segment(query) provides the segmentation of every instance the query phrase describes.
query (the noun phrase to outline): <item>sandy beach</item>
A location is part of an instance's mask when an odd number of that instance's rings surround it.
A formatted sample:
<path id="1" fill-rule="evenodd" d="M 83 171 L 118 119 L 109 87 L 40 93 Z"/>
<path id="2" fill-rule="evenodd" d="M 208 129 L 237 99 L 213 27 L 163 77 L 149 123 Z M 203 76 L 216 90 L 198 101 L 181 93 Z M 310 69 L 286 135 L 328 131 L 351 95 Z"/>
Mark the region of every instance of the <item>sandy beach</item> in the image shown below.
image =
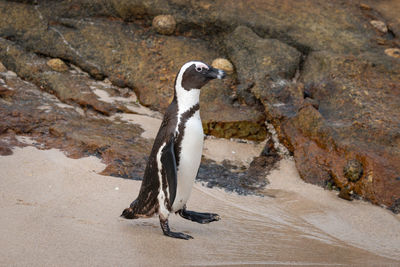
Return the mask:
<path id="1" fill-rule="evenodd" d="M 220 214 L 223 220 L 207 225 L 192 223 L 174 215 L 170 216 L 170 224 L 173 230 L 185 232 L 193 236 L 193 241 L 177 240 L 163 236 L 157 218 L 133 220 L 126 220 L 119 217 L 122 210 L 135 198 L 141 182 L 99 175 L 105 166 L 99 159 L 94 157 L 70 159 L 57 149 L 40 150 L 32 146 L 14 148 L 12 156 L 0 156 L 0 210 L 2 215 L 0 219 L 0 266 L 141 266 L 145 265 L 170 266 L 188 265 L 195 266 L 215 265 L 222 266 L 230 265 L 325 266 L 351 265 L 364 266 L 395 266 L 400 264 L 400 219 L 385 209 L 360 201 L 349 202 L 337 198 L 336 193 L 302 182 L 291 159 L 281 160 L 279 168 L 267 176 L 271 183 L 265 190 L 267 197 L 241 196 L 214 188 L 206 188 L 197 182 L 187 207 L 197 211 L 208 211 Z"/>
<path id="2" fill-rule="evenodd" d="M 5 0 L 0 5 L 0 267 L 87 266 L 400 266 L 400 15 L 400 0 L 372 1 L 258 1 L 254 0 L 218 1 L 119 1 L 111 0 L 27 1 Z M 159 135 L 166 139 L 174 128 L 174 150 L 180 172 L 184 177 L 197 170 L 197 178 L 187 205 L 188 210 L 216 213 L 222 220 L 206 224 L 197 224 L 172 213 L 169 219 L 170 230 L 194 236 L 190 241 L 163 236 L 158 217 L 129 220 L 120 217 L 121 213 L 137 197 L 150 153 L 161 124 L 169 129 Z M 205 142 L 199 169 L 193 171 L 193 164 L 186 164 L 200 147 L 202 134 L 197 115 L 199 105 Z M 179 189 L 176 198 L 184 191 Z"/>

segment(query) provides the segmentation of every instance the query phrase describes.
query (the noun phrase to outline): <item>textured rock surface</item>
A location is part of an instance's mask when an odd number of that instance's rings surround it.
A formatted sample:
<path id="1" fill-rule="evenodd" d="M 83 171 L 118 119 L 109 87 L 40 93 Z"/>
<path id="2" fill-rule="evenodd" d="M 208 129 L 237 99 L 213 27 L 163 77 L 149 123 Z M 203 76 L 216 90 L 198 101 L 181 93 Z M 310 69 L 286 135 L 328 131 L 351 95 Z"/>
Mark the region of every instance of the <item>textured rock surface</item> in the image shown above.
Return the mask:
<path id="1" fill-rule="evenodd" d="M 394 58 L 400 58 L 400 49 L 398 48 L 387 48 L 389 49 L 385 49 L 385 54 Z"/>
<path id="2" fill-rule="evenodd" d="M 8 135 L 12 141 L 11 145 L 19 144 L 15 139 L 14 135 L 28 135 L 34 137 L 40 147 L 39 143 L 49 147 L 63 148 L 73 157 L 81 157 L 87 155 L 96 155 L 102 158 L 108 166 L 104 173 L 110 175 L 140 179 L 143 173 L 147 157 L 152 145 L 151 141 L 140 137 L 143 130 L 137 125 L 114 122 L 95 115 L 85 114 L 76 106 L 67 105 L 61 102 L 54 96 L 38 89 L 35 85 L 25 82 L 16 76 L 5 73 L 0 73 L 0 81 L 4 81 L 4 85 L 14 92 L 11 96 L 0 95 L 0 116 L 8 119 L 0 121 L 0 135 Z M 8 151 L 6 144 L 0 145 L 0 151 Z"/>
<path id="3" fill-rule="evenodd" d="M 232 64 L 229 60 L 222 58 L 218 58 L 214 60 L 213 61 L 211 64 L 214 68 L 222 69 L 223 70 L 228 74 L 233 74 L 234 70 L 234 68 Z"/>
<path id="4" fill-rule="evenodd" d="M 54 70 L 60 72 L 64 72 L 68 70 L 68 67 L 62 60 L 58 59 L 49 59 L 51 60 L 47 61 L 47 65 Z"/>
<path id="5" fill-rule="evenodd" d="M 164 36 L 153 34 L 150 27 L 137 23 L 126 24 L 120 21 L 94 18 L 76 19 L 68 17 L 68 13 L 61 12 L 58 18 L 57 13 L 58 7 L 50 6 L 36 6 L 35 10 L 32 6 L 9 2 L 0 4 L 0 8 L 4 13 L 7 8 L 13 8 L 13 12 L 0 22 L 0 35 L 6 37 L 19 40 L 25 48 L 30 49 L 37 53 L 64 59 L 75 64 L 96 78 L 103 79 L 106 75 L 112 83 L 118 86 L 132 88 L 138 96 L 140 102 L 144 105 L 163 112 L 172 99 L 174 79 L 181 65 L 191 59 L 200 59 L 210 64 L 213 59 L 217 57 L 218 51 L 209 47 L 206 41 L 198 38 Z M 226 127 L 238 138 L 247 138 L 255 140 L 265 139 L 265 128 L 262 121 L 263 113 L 255 108 L 246 106 L 238 108 L 233 106 L 231 102 L 223 100 L 229 97 L 230 90 L 224 90 L 228 86 L 234 86 L 234 80 L 231 78 L 224 82 L 211 83 L 203 89 L 202 98 L 202 117 L 205 123 L 221 123 Z M 244 129 L 257 127 L 257 130 L 243 134 L 243 130 L 235 134 L 238 130 L 243 129 L 243 125 L 247 125 Z M 220 107 L 217 119 L 213 110 L 215 105 Z M 29 18 L 30 24 L 22 23 L 25 18 Z M 245 113 L 242 117 L 234 115 Z M 217 135 L 231 137 L 232 133 L 228 135 Z"/>
<path id="6" fill-rule="evenodd" d="M 235 65 L 235 72 L 227 80 L 213 83 L 204 88 L 202 95 L 202 115 L 206 133 L 224 137 L 238 137 L 259 140 L 267 136 L 264 125 L 265 118 L 274 125 L 281 140 L 293 154 L 302 178 L 307 181 L 323 185 L 328 181 L 333 183 L 350 197 L 359 195 L 377 204 L 386 205 L 396 212 L 400 202 L 400 126 L 400 60 L 397 52 L 400 47 L 400 4 L 397 0 L 352 2 L 334 1 L 259 1 L 255 0 L 221 1 L 155 1 L 72 0 L 68 1 L 40 1 L 39 6 L 6 1 L 0 3 L 0 59 L 8 69 L 59 97 L 65 103 L 77 103 L 80 107 L 107 115 L 119 112 L 125 108 L 102 104 L 85 86 L 87 77 L 77 77 L 69 72 L 56 74 L 47 68 L 45 56 L 61 59 L 84 70 L 96 79 L 108 78 L 115 86 L 128 87 L 135 91 L 141 103 L 160 111 L 164 110 L 172 96 L 173 79 L 180 65 L 187 60 L 197 58 L 210 63 L 219 56 L 229 60 Z M 174 36 L 157 35 L 151 28 L 153 17 L 169 13 L 177 20 Z M 69 83 L 72 77 L 80 90 L 70 89 Z M 7 89 L 2 89 L 4 100 L 14 93 Z M 353 171 L 349 169 L 356 160 L 359 164 Z M 80 98 L 81 92 L 88 92 L 88 97 Z M 33 59 L 38 64 L 26 64 Z"/>
<path id="7" fill-rule="evenodd" d="M 265 39 L 260 37 L 247 27 L 241 26 L 235 29 L 232 34 L 230 34 L 226 40 L 226 46 L 230 54 L 230 56 L 237 69 L 239 85 L 237 92 L 238 99 L 248 104 L 256 102 L 252 97 L 254 96 L 263 103 L 265 107 L 273 105 L 278 106 L 287 106 L 290 97 L 284 89 L 294 76 L 301 60 L 301 53 L 293 47 L 274 39 Z M 299 91 L 299 95 L 303 94 Z"/>
<path id="8" fill-rule="evenodd" d="M 62 102 L 52 94 L 43 91 L 33 84 L 23 80 L 14 73 L 5 71 L 0 73 L 0 116 L 8 119 L 0 121 L 0 156 L 12 155 L 12 146 L 25 146 L 25 142 L 19 141 L 20 136 L 28 136 L 33 138 L 32 144 L 40 149 L 47 148 L 60 148 L 66 151 L 70 157 L 74 158 L 91 155 L 99 156 L 108 165 L 102 174 L 133 179 L 141 180 L 153 140 L 141 137 L 143 133 L 142 128 L 138 125 L 102 115 L 98 110 L 92 109 L 83 110 L 78 102 L 73 101 L 70 105 Z M 229 163 L 218 165 L 214 161 L 203 159 L 201 166 L 201 174 L 198 179 L 206 183 L 210 186 L 219 186 L 231 191 L 241 194 L 253 194 L 267 184 L 265 173 L 275 165 L 277 159 L 276 152 L 269 155 L 260 155 L 259 160 L 252 163 L 249 169 Z M 102 91 L 114 95 L 114 99 L 119 99 L 125 103 L 124 111 L 134 112 L 128 108 L 135 103 L 129 103 L 129 99 L 122 96 L 125 90 L 109 85 L 107 89 L 104 82 L 96 82 L 87 77 L 82 83 L 86 82 L 91 93 Z M 41 62 L 39 58 L 34 58 L 29 62 L 37 65 Z M 108 103 L 109 99 L 96 99 L 100 103 Z M 119 114 L 125 114 L 121 110 Z"/>
<path id="9" fill-rule="evenodd" d="M 4 65 L 0 62 L 0 72 L 6 72 L 7 70 Z"/>
<path id="10" fill-rule="evenodd" d="M 173 33 L 176 27 L 176 22 L 173 16 L 169 15 L 159 15 L 154 18 L 152 24 L 153 27 L 158 33 L 168 35 L 174 34 Z"/>
<path id="11" fill-rule="evenodd" d="M 388 57 L 384 57 L 380 54 L 367 53 L 358 57 L 351 55 L 338 55 L 327 52 L 310 53 L 304 66 L 302 80 L 305 84 L 305 92 L 311 98 L 316 100 L 319 104 L 318 110 L 311 106 L 301 107 L 297 114 L 282 124 L 286 136 L 292 146 L 299 170 L 304 179 L 323 184 L 327 177 L 332 177 L 339 188 L 346 188 L 376 203 L 382 203 L 390 206 L 399 196 L 399 185 L 395 178 L 400 171 L 399 129 L 400 113 L 399 93 L 400 77 L 400 63 Z M 361 178 L 356 181 L 347 179 L 344 170 L 352 159 L 357 159 L 362 165 L 363 172 Z"/>
<path id="12" fill-rule="evenodd" d="M 107 103 L 98 101 L 97 97 L 90 89 L 89 80 L 87 76 L 75 71 L 70 73 L 60 73 L 52 70 L 48 65 L 45 59 L 42 58 L 33 53 L 26 52 L 24 49 L 7 40 L 0 38 L 0 59 L 8 66 L 16 72 L 18 76 L 30 81 L 48 92 L 52 93 L 58 97 L 62 102 L 69 103 L 77 103 L 83 108 L 91 108 L 104 114 L 109 114 L 117 111 L 117 108 Z"/>

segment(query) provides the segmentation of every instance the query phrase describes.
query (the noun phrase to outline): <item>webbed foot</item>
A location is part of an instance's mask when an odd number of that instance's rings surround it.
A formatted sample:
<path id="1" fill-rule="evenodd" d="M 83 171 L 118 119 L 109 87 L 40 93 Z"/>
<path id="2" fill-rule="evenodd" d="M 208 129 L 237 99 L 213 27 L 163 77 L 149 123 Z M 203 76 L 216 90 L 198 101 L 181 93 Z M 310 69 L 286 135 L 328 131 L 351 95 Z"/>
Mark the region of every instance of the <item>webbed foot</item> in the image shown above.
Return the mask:
<path id="1" fill-rule="evenodd" d="M 186 240 L 193 239 L 193 237 L 187 234 L 186 234 L 179 232 L 172 232 L 169 227 L 168 220 L 169 219 L 164 220 L 160 218 L 160 224 L 163 231 L 164 235 L 175 238 L 182 239 Z"/>
<path id="2" fill-rule="evenodd" d="M 203 213 L 192 211 L 186 210 L 186 208 L 182 208 L 184 209 L 179 210 L 179 215 L 184 218 L 195 222 L 203 224 L 208 223 L 215 221 L 217 221 L 221 219 L 219 215 L 214 213 Z"/>

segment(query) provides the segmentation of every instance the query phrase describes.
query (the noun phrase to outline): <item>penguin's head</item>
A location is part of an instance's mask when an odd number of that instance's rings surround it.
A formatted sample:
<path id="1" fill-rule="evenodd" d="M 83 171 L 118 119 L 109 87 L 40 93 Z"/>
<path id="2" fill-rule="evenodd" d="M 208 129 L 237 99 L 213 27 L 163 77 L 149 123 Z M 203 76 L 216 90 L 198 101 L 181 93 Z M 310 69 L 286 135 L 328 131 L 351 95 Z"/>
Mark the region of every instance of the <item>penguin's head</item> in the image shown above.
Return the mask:
<path id="1" fill-rule="evenodd" d="M 176 84 L 177 82 L 177 86 L 180 86 L 186 90 L 199 89 L 209 82 L 210 80 L 215 79 L 223 79 L 226 75 L 224 71 L 212 67 L 202 62 L 198 61 L 190 61 L 183 65 L 178 74 Z"/>

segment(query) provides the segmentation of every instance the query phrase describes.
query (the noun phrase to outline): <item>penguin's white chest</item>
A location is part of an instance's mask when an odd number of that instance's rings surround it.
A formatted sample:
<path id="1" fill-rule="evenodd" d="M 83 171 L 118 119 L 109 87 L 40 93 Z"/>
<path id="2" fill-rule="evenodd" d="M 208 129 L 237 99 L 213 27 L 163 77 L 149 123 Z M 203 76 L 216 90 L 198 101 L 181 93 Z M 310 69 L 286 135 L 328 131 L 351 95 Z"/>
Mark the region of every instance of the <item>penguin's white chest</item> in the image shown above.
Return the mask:
<path id="1" fill-rule="evenodd" d="M 177 186 L 176 197 L 172 207 L 174 212 L 183 208 L 190 196 L 194 181 L 197 174 L 201 159 L 204 138 L 203 129 L 199 113 L 197 110 L 194 115 L 187 120 L 184 130 L 183 137 L 181 144 L 181 151 L 180 155 L 176 155 L 179 157 L 179 163 L 177 177 Z"/>

